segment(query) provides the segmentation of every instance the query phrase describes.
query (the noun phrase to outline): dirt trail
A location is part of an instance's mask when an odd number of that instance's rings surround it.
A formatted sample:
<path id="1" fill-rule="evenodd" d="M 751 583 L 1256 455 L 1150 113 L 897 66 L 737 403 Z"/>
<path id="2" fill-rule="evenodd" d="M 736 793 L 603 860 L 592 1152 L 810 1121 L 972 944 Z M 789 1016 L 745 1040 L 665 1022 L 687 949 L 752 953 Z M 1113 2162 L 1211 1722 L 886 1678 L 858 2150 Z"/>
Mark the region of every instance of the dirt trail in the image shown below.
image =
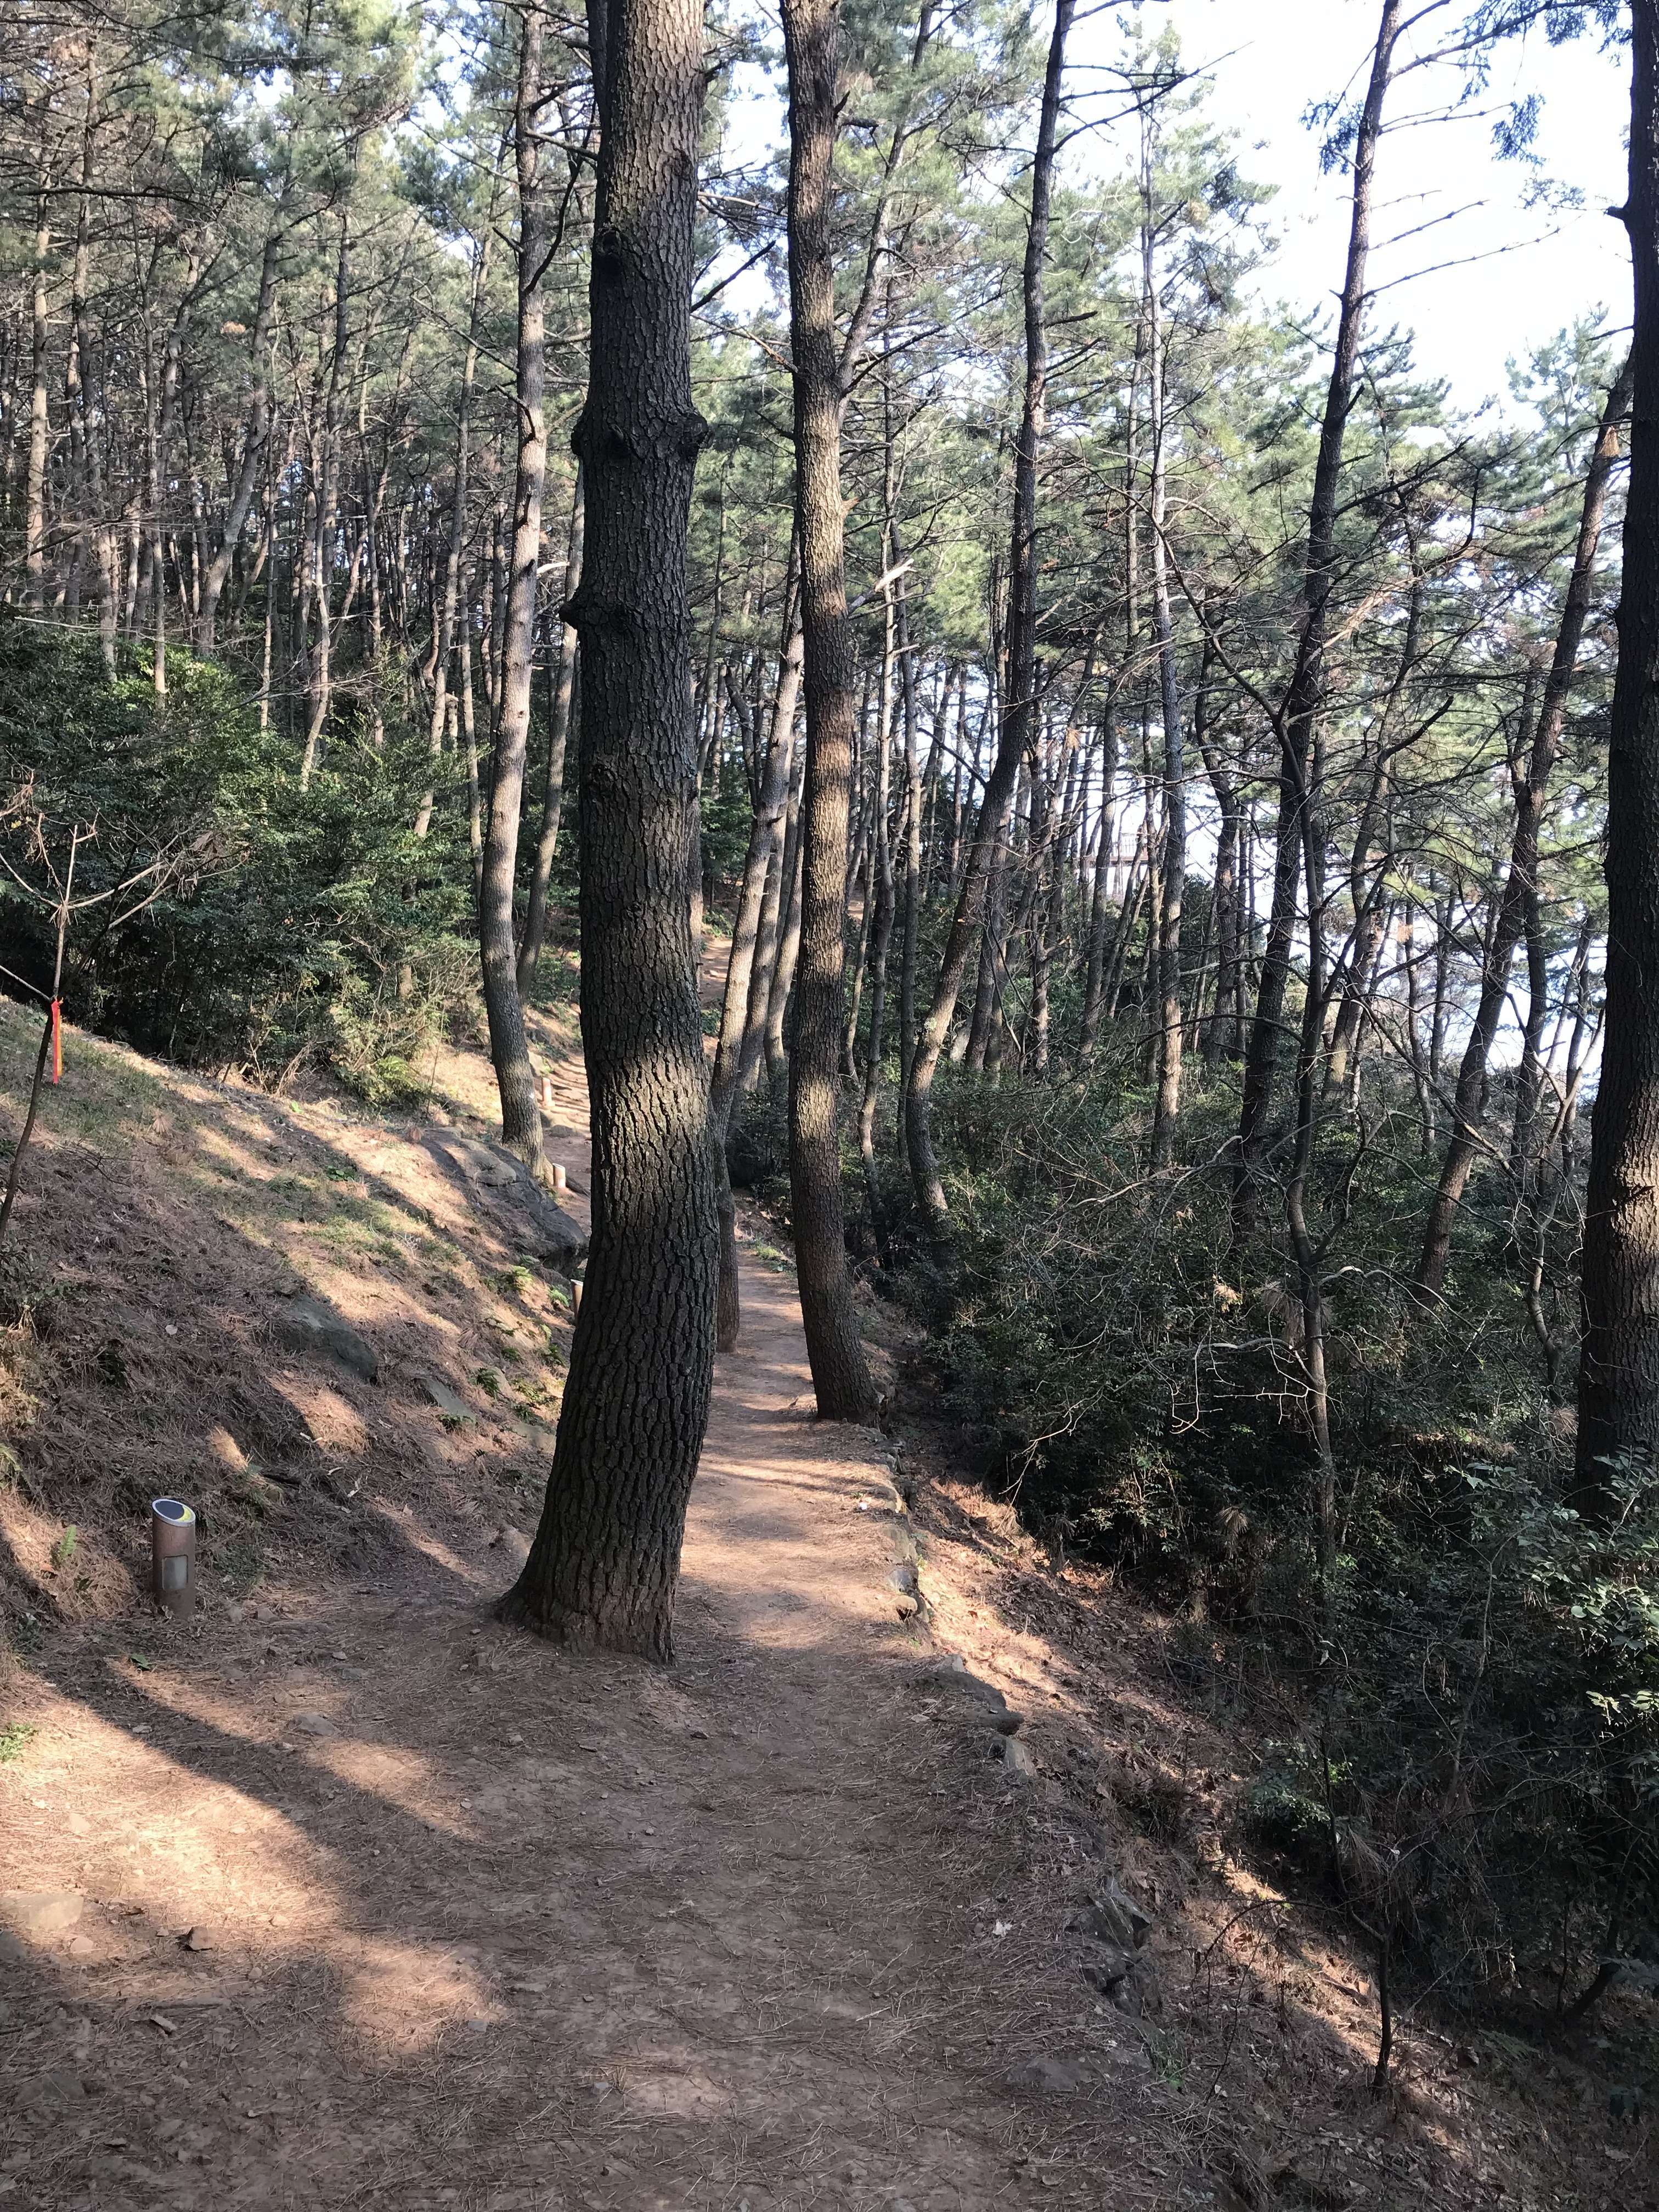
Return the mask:
<path id="1" fill-rule="evenodd" d="M 604 2208 L 915 2208 L 1203 2203 L 1158 2179 L 1161 2104 L 1141 2034 L 1038 1946 L 1016 1884 L 1031 1797 L 976 1709 L 932 1679 L 941 1653 L 903 1609 L 908 1527 L 878 1434 L 816 1425 L 792 1275 L 744 1255 L 744 1349 L 719 1364 L 712 1424 L 688 1529 L 674 1668 L 570 1656 L 496 1626 L 489 1613 L 524 1531 L 469 1546 L 408 1514 L 397 1571 L 354 1587 L 264 1590 L 238 1620 L 211 1613 L 191 1638 L 155 1624 L 61 1635 L 9 1703 L 37 1731 L 26 1767 L 6 1771 L 0 1887 L 74 1893 L 80 1917 L 7 1949 L 0 2016 L 0 2197 L 37 2207 Z M 558 1066 L 559 1153 L 586 1184 L 580 1071 Z M 1071 2056 L 1073 2094 L 1046 2100 L 1010 2083 L 1018 2067 L 1059 2048 Z"/>

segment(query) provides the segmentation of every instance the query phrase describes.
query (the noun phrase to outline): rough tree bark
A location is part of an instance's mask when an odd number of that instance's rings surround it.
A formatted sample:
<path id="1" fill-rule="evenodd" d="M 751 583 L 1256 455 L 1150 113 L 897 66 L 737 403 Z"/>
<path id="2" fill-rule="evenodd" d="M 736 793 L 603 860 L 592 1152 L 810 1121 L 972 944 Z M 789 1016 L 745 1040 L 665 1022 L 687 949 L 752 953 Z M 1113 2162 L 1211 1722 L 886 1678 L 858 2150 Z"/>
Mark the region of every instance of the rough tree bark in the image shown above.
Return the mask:
<path id="1" fill-rule="evenodd" d="M 919 1208 L 935 1238 L 948 1235 L 950 1215 L 932 1136 L 932 1087 L 980 928 L 984 890 L 1000 830 L 1030 741 L 1035 704 L 1036 591 L 1036 461 L 1046 419 L 1047 352 L 1043 319 L 1043 275 L 1066 41 L 1075 0 L 1057 0 L 1032 167 L 1031 207 L 1023 274 L 1026 373 L 1022 420 L 1016 454 L 1009 597 L 1009 667 L 997 754 L 988 781 L 928 1014 L 921 1024 L 903 1105 L 910 1170 Z"/>
<path id="2" fill-rule="evenodd" d="M 491 1052 L 501 1106 L 503 1141 L 539 1173 L 542 1166 L 542 1129 L 516 973 L 514 895 L 531 708 L 546 442 L 544 401 L 544 325 L 542 284 L 548 252 L 548 222 L 538 125 L 542 100 L 544 19 L 539 0 L 530 0 L 524 14 L 515 103 L 514 140 L 520 215 L 518 248 L 518 460 L 514 520 L 501 665 L 501 677 L 478 904 L 481 964 Z"/>
<path id="3" fill-rule="evenodd" d="M 1632 77 L 1628 197 L 1622 214 L 1630 238 L 1634 272 L 1633 380 L 1630 473 L 1624 526 L 1618 663 L 1611 719 L 1605 872 L 1608 899 L 1605 1036 L 1593 1119 L 1582 1274 L 1584 1331 L 1580 1352 L 1574 1498 L 1580 1513 L 1603 1521 L 1613 1506 L 1610 1462 L 1628 1460 L 1650 1468 L 1659 1428 L 1659 0 L 1632 0 Z"/>
<path id="4" fill-rule="evenodd" d="M 781 17 L 787 66 L 791 149 L 788 215 L 797 523 L 800 556 L 806 750 L 794 1043 L 789 1057 L 789 1153 L 796 1257 L 805 1330 L 820 1418 L 860 1420 L 873 1410 L 877 1396 L 860 1338 L 847 1270 L 836 1095 L 842 1021 L 848 823 L 854 701 L 852 635 L 847 608 L 840 461 L 841 380 L 836 339 L 832 231 L 832 164 L 836 129 L 839 0 L 782 0 Z"/>
<path id="5" fill-rule="evenodd" d="M 701 0 L 613 0 L 600 37 L 600 149 L 590 293 L 590 386 L 572 441 L 583 468 L 586 527 L 582 583 L 565 611 L 580 639 L 582 1030 L 592 1121 L 592 1241 L 551 1474 L 537 1540 L 501 1613 L 568 1641 L 669 1658 L 684 1513 L 707 1422 L 713 1368 L 716 1229 L 708 1085 L 696 992 L 685 869 L 696 775 L 687 674 L 692 641 L 684 557 L 692 479 L 707 427 L 691 403 L 690 312 L 704 70 Z"/>

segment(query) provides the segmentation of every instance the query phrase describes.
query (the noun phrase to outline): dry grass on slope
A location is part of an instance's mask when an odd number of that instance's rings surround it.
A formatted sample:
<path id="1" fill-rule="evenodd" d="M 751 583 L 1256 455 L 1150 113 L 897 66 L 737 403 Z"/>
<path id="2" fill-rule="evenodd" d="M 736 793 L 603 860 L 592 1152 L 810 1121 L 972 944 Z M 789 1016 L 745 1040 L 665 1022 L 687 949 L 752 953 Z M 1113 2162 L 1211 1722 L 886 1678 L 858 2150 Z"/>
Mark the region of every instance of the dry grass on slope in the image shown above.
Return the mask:
<path id="1" fill-rule="evenodd" d="M 1268 1867 L 1243 1841 L 1244 1802 L 1255 1771 L 1291 1717 L 1218 1633 L 1160 1616 L 1088 1564 L 1054 1557 L 1022 1529 L 1013 1509 L 954 1475 L 939 1436 L 917 1424 L 900 1461 L 925 1561 L 923 1583 L 936 1637 L 1030 1717 L 1024 1735 L 1036 1760 L 1020 1869 L 1006 1887 L 1034 2007 L 1046 1989 L 1053 2046 L 1071 2018 L 1092 1948 L 1076 1925 L 1079 1881 L 1114 1876 L 1151 1917 L 1153 1972 L 1131 2012 L 1156 2070 L 1173 2089 L 1185 2174 L 1169 2201 L 1266 2212 L 1297 2208 L 1516 2208 L 1516 2212 L 1659 2206 L 1653 2123 L 1656 2086 L 1643 2072 L 1656 2042 L 1653 2000 L 1634 1990 L 1614 1991 L 1587 2028 L 1531 2017 L 1473 2023 L 1437 2008 L 1433 1992 L 1398 1991 L 1388 2088 L 1372 2094 L 1379 2026 L 1376 1966 L 1290 1869 Z"/>
<path id="2" fill-rule="evenodd" d="M 148 1577 L 148 1499 L 176 1492 L 201 1515 L 201 1590 L 209 1613 L 299 1577 L 374 1578 L 401 1553 L 470 1553 L 540 1492 L 569 1340 L 569 1295 L 555 1273 L 525 1259 L 501 1210 L 486 1210 L 411 1119 L 389 1124 L 326 1098 L 301 1103 L 194 1079 L 105 1042 L 70 1035 L 62 1087 L 47 1091 L 0 1267 L 0 1595 L 10 1638 L 26 1646 L 46 1622 L 107 1616 L 131 1605 Z M 319 1303 L 359 1334 L 379 1360 L 379 1382 L 292 1341 L 296 1300 Z M 33 1013 L 0 1001 L 0 1094 L 7 1152 L 18 1126 L 37 1034 Z M 426 1116 L 436 1127 L 485 1133 L 474 1097 L 441 1094 Z"/>

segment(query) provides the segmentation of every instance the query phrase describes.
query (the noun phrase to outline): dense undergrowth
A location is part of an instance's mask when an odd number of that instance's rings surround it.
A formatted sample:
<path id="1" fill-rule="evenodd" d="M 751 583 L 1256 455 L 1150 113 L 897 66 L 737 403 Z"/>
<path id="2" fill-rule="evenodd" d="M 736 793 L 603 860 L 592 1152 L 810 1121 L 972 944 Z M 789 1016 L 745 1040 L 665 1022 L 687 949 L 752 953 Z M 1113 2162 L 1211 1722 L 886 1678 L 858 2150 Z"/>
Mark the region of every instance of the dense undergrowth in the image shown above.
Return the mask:
<path id="1" fill-rule="evenodd" d="M 284 733 L 264 729 L 234 677 L 218 664 L 171 651 L 166 699 L 155 697 L 149 649 L 128 654 L 114 681 L 105 681 L 95 639 L 0 613 L 0 793 L 11 802 L 0 823 L 0 900 L 10 970 L 39 990 L 51 978 L 57 896 L 79 830 L 63 995 L 69 1018 L 185 1065 L 278 1088 L 307 1065 L 320 1066 L 372 1103 L 393 1103 L 425 1089 L 422 1060 L 445 1023 L 475 1018 L 465 785 L 453 756 L 435 762 L 408 720 L 383 716 L 377 744 L 365 714 L 331 742 L 319 771 L 302 787 Z M 438 799 L 425 837 L 415 834 L 423 795 L 436 782 Z"/>
<path id="2" fill-rule="evenodd" d="M 1176 1166 L 1153 1178 L 1145 1170 L 1148 1100 L 1137 1060 L 1124 1059 L 1058 1085 L 957 1074 L 939 1105 L 957 1226 L 948 1253 L 930 1252 L 906 1225 L 902 1184 L 889 1182 L 886 1286 L 917 1320 L 919 1400 L 1051 1542 L 1088 1554 L 1170 1605 L 1204 1642 L 1223 1639 L 1281 1701 L 1285 1722 L 1248 1801 L 1249 1841 L 1293 1884 L 1325 1894 L 1405 1971 L 1413 1987 L 1454 2002 L 1565 2010 L 1613 1979 L 1652 1985 L 1659 1972 L 1659 1492 L 1650 1469 L 1622 1474 L 1613 1524 L 1592 1528 L 1567 1506 L 1573 1419 L 1528 1318 L 1501 1173 L 1471 1189 L 1449 1301 L 1425 1309 L 1408 1285 L 1437 1160 L 1421 1148 L 1412 1103 L 1389 1097 L 1379 1068 L 1354 1115 L 1333 1110 L 1320 1160 L 1340 1542 L 1334 1569 L 1318 1571 L 1299 1305 L 1288 1255 L 1269 1231 L 1243 1267 L 1229 1260 L 1229 1138 L 1237 1121 L 1237 1080 L 1224 1073 L 1191 1098 Z M 1568 1297 L 1571 1250 L 1551 1254 Z"/>

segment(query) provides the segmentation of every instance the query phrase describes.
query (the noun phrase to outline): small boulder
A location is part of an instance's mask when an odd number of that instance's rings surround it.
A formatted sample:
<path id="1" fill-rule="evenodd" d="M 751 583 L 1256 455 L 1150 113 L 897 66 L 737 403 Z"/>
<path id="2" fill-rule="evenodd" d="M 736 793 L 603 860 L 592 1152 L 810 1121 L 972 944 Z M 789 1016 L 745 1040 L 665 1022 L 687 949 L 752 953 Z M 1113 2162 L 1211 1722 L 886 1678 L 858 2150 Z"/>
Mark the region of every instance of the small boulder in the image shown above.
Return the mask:
<path id="1" fill-rule="evenodd" d="M 1080 2060 L 1044 2055 L 1018 2069 L 1012 2078 L 1015 2087 L 1046 2094 L 1069 2094 L 1091 2078 L 1089 2068 Z"/>
<path id="2" fill-rule="evenodd" d="M 975 1721 L 982 1723 L 1009 1736 L 1014 1735 L 1023 1724 L 1023 1716 L 1008 1706 L 1002 1691 L 969 1671 L 961 1661 L 927 1670 L 922 1679 L 925 1686 L 936 1692 L 943 1692 L 958 1699 Z"/>
<path id="3" fill-rule="evenodd" d="M 1133 1954 L 1109 1947 L 1102 1947 L 1099 1952 L 1086 1961 L 1082 1967 L 1083 1978 L 1089 1985 L 1103 1994 L 1110 1995 L 1127 1978 L 1135 1963 Z"/>
<path id="4" fill-rule="evenodd" d="M 297 1352 L 329 1358 L 372 1383 L 380 1381 L 380 1364 L 378 1350 L 351 1324 L 323 1300 L 300 1295 L 288 1301 L 276 1324 L 279 1340 Z"/>
<path id="5" fill-rule="evenodd" d="M 1149 1916 L 1121 1888 L 1115 1878 L 1109 1878 L 1103 1890 L 1089 1899 L 1070 1923 L 1072 1929 L 1120 1950 L 1135 1950 L 1145 1944 L 1152 1925 Z"/>
<path id="6" fill-rule="evenodd" d="M 1017 1737 L 996 1735 L 989 1740 L 988 1748 L 991 1758 L 1002 1766 L 1008 1779 L 1023 1784 L 1035 1776 L 1036 1769 L 1030 1753 Z"/>
<path id="7" fill-rule="evenodd" d="M 68 1892 L 29 1892 L 18 1890 L 0 1893 L 0 1923 L 15 1936 L 36 1943 L 47 1941 L 78 1923 L 83 1910 L 83 1899 L 78 1893 Z"/>
<path id="8" fill-rule="evenodd" d="M 475 1418 L 471 1409 L 452 1388 L 438 1377 L 423 1374 L 419 1379 L 422 1392 L 445 1420 L 459 1423 L 471 1422 Z"/>
<path id="9" fill-rule="evenodd" d="M 315 1737 L 328 1737 L 338 1734 L 337 1725 L 331 1717 L 319 1712 L 304 1712 L 295 1716 L 294 1725 L 298 1731 Z"/>

